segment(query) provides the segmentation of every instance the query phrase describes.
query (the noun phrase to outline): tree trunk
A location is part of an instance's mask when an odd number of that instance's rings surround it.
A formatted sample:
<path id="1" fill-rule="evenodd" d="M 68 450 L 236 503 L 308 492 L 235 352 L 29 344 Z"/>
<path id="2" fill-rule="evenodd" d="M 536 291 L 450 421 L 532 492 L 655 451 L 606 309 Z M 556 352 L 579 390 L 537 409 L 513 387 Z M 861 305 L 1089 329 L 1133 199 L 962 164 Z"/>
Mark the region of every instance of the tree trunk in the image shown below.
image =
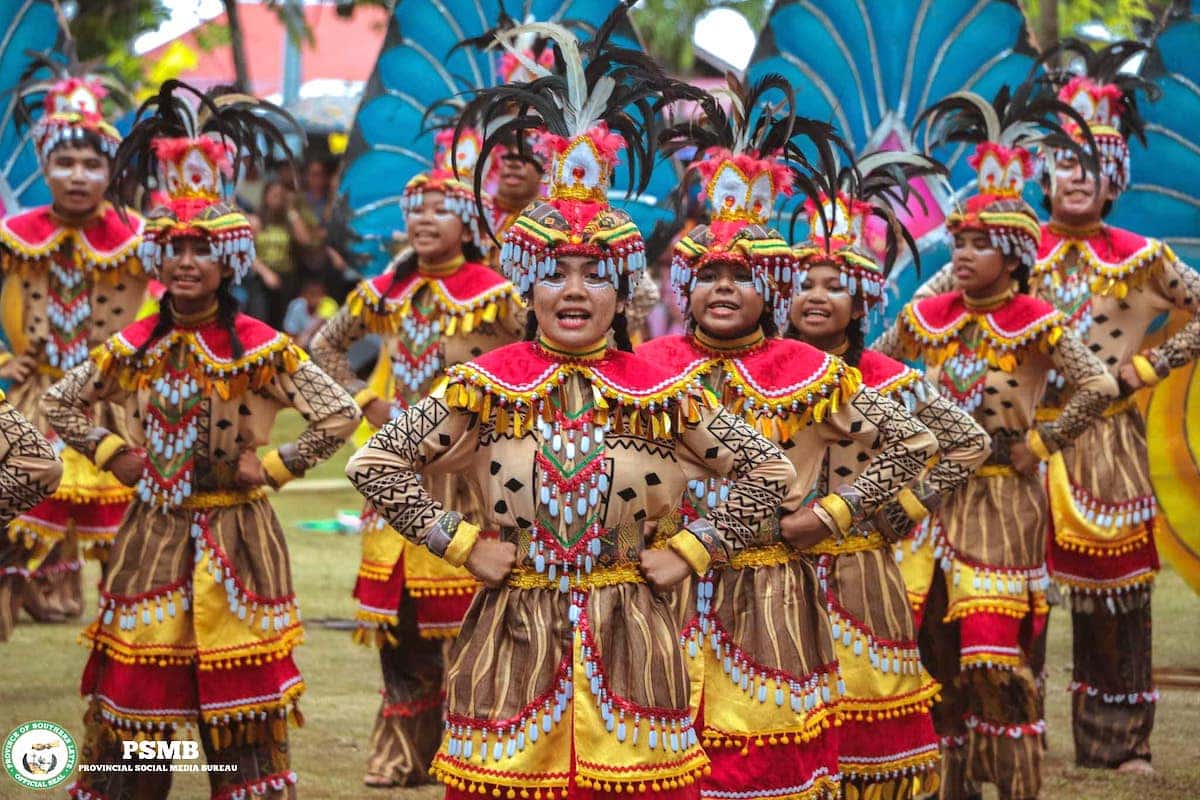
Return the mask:
<path id="1" fill-rule="evenodd" d="M 1038 49 L 1044 51 L 1053 46 L 1059 40 L 1058 6 L 1058 0 L 1039 0 L 1039 11 L 1035 36 Z"/>
<path id="2" fill-rule="evenodd" d="M 230 45 L 233 58 L 235 74 L 235 84 L 238 90 L 244 92 L 252 92 L 245 49 L 245 43 L 239 17 L 238 0 L 223 0 L 228 24 L 230 39 Z"/>

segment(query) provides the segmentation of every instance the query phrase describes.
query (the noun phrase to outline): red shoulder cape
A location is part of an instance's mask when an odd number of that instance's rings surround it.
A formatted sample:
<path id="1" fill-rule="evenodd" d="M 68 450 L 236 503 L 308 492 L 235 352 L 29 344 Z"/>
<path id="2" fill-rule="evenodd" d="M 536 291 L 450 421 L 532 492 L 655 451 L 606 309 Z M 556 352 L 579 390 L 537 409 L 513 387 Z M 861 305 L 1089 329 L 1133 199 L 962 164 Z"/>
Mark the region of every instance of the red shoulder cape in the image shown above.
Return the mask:
<path id="1" fill-rule="evenodd" d="M 638 348 L 638 354 L 653 362 L 663 365 L 683 379 L 695 380 L 719 365 L 726 375 L 720 400 L 727 409 L 739 414 L 767 436 L 783 442 L 812 422 L 824 419 L 824 415 L 854 394 L 861 382 L 859 373 L 838 358 L 802 342 L 790 339 L 768 339 L 761 346 L 740 354 L 722 355 L 701 346 L 690 336 L 668 336 L 652 340 Z"/>
<path id="2" fill-rule="evenodd" d="M 239 314 L 235 319 L 234 329 L 243 347 L 244 353 L 239 362 L 255 361 L 262 351 L 283 340 L 288 340 L 287 335 L 256 319 L 244 314 Z M 235 360 L 231 340 L 227 330 L 214 321 L 193 329 L 179 328 L 172 329 L 190 332 L 202 347 L 204 352 L 217 362 L 233 364 Z M 134 352 L 149 339 L 161 316 L 156 313 L 131 324 L 115 335 Z"/>
<path id="3" fill-rule="evenodd" d="M 133 211 L 128 211 L 128 222 L 122 220 L 117 210 L 107 203 L 101 214 L 80 229 L 67 228 L 53 216 L 50 206 L 41 206 L 0 220 L 0 242 L 15 255 L 29 259 L 40 258 L 57 249 L 66 236 L 75 233 L 76 243 L 88 263 L 101 268 L 113 266 L 131 256 L 139 243 L 144 225 L 142 218 Z"/>
<path id="4" fill-rule="evenodd" d="M 964 304 L 960 290 L 909 303 L 902 313 L 902 319 L 913 333 L 933 341 L 941 341 L 951 338 L 970 319 L 979 318 L 986 333 L 1001 341 L 1020 342 L 1062 315 L 1050 303 L 1026 294 L 1019 294 L 1001 308 L 978 315 Z"/>
<path id="5" fill-rule="evenodd" d="M 923 380 L 923 374 L 901 362 L 876 351 L 867 349 L 863 351 L 858 364 L 865 385 L 886 396 L 898 397 L 910 410 L 916 406 L 917 401 L 923 399 L 924 393 L 920 385 Z"/>

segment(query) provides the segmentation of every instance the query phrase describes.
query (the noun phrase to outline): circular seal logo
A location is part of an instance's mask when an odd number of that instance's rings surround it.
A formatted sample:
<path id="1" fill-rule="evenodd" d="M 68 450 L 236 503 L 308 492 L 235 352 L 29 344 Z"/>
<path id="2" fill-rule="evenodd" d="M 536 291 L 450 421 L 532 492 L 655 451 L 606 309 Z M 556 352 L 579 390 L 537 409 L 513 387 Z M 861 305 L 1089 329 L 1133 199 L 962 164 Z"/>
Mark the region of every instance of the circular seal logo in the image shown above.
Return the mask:
<path id="1" fill-rule="evenodd" d="M 54 723 L 46 721 L 32 721 L 20 725 L 9 734 L 3 745 L 2 756 L 4 766 L 11 778 L 23 787 L 34 789 L 50 788 L 59 785 L 71 774 L 77 763 L 77 751 L 75 742 L 67 730 Z"/>

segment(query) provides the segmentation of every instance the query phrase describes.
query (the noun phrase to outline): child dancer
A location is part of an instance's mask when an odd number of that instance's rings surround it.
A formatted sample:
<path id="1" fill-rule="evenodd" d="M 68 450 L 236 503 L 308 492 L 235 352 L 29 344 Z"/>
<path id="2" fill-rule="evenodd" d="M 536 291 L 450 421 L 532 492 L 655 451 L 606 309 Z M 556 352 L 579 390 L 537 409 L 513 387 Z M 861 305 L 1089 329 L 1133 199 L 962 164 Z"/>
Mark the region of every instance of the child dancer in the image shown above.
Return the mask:
<path id="1" fill-rule="evenodd" d="M 583 53 L 573 35 L 555 26 L 537 26 L 553 34 L 567 63 L 565 75 L 483 92 L 477 102 L 487 116 L 514 92 L 537 102 L 529 123 L 545 126 L 552 159 L 549 199 L 521 216 L 505 237 L 501 264 L 532 304 L 528 339 L 450 369 L 448 384 L 383 427 L 351 461 L 347 473 L 372 504 L 400 532 L 488 583 L 469 610 L 448 669 L 447 730 L 433 767 L 451 799 L 476 796 L 694 798 L 707 762 L 692 724 L 678 623 L 655 593 L 742 549 L 782 499 L 793 473 L 776 448 L 732 415 L 713 407 L 697 387 L 630 353 L 623 315 L 633 280 L 644 268 L 643 240 L 628 216 L 608 206 L 606 192 L 615 160 L 628 138 L 645 136 L 643 125 L 624 109 L 634 102 L 648 112 L 647 96 L 667 80 L 600 38 Z M 669 513 L 687 482 L 681 461 L 696 475 L 706 468 L 734 478 L 726 502 L 657 551 L 646 551 L 643 523 Z M 485 520 L 500 529 L 500 542 L 478 537 L 479 528 L 433 499 L 421 485 L 421 474 L 460 472 L 482 493 Z M 648 143 L 630 149 L 636 175 L 648 179 Z M 606 344 L 611 331 L 620 349 Z"/>
<path id="2" fill-rule="evenodd" d="M 958 289 L 906 305 L 893 329 L 876 344 L 881 352 L 923 360 L 932 383 L 976 418 L 992 438 L 992 452 L 984 467 L 939 508 L 923 550 L 904 556 L 905 578 L 923 568 L 915 581 L 918 596 L 931 584 L 921 618 L 931 642 L 926 665 L 943 687 L 943 697 L 933 710 L 943 747 L 941 797 L 958 798 L 970 793 L 977 782 L 996 783 L 1002 798 L 1036 798 L 1040 789 L 1043 721 L 1040 690 L 1043 653 L 1035 646 L 1046 619 L 1046 503 L 1037 465 L 1081 433 L 1117 393 L 1116 384 L 1096 357 L 1064 328 L 1061 312 L 1028 294 L 1029 271 L 1035 261 L 1039 239 L 1036 215 L 1020 197 L 1025 178 L 1031 174 L 1032 158 L 1025 146 L 1041 128 L 1059 128 L 1053 114 L 1070 108 L 1050 101 L 1030 102 L 1030 93 L 1020 89 L 1010 101 L 1007 86 L 993 105 L 973 93 L 958 93 L 930 109 L 933 140 L 978 141 L 972 164 L 978 171 L 978 193 L 948 217 L 947 226 L 954 238 L 953 272 Z M 1063 375 L 1077 390 L 1057 422 L 1035 424 L 1034 412 L 1052 369 Z"/>
<path id="3" fill-rule="evenodd" d="M 133 212 L 120 211 L 104 199 L 120 134 L 104 117 L 103 99 L 119 90 L 112 82 L 83 72 L 80 66 L 37 57 L 17 90 L 26 116 L 39 104 L 43 111 L 31 132 L 53 203 L 0 219 L 0 264 L 5 274 L 2 300 L 11 351 L 0 354 L 0 377 L 10 381 L 12 405 L 52 439 L 64 462 L 64 476 L 56 493 L 14 520 L 0 549 L 0 562 L 21 567 L 0 585 L 0 606 L 7 606 L 10 593 L 38 620 L 55 622 L 82 614 L 80 550 L 104 562 L 132 491 L 52 435 L 37 405 L 51 384 L 84 360 L 91 349 L 135 319 L 149 279 L 136 254 L 143 223 Z M 114 404 L 102 404 L 92 410 L 102 426 L 124 433 L 124 421 Z"/>
<path id="4" fill-rule="evenodd" d="M 144 182 L 153 173 L 169 199 L 149 215 L 142 257 L 167 288 L 159 312 L 122 330 L 54 385 L 43 402 L 44 412 L 61 438 L 137 492 L 118 534 L 101 597 L 100 615 L 86 633 L 93 649 L 82 679 L 82 692 L 90 697 L 81 763 L 121 765 L 124 740 L 174 737 L 185 727 L 196 726 L 210 763 L 236 764 L 236 770 L 210 772 L 213 798 L 293 797 L 296 778 L 290 764 L 286 717 L 305 687 L 291 655 L 302 634 L 283 532 L 266 496 L 266 487 L 277 488 L 337 451 L 360 418 L 352 398 L 285 335 L 239 313 L 229 287 L 243 277 L 255 257 L 249 221 L 225 201 L 236 178 L 231 161 L 239 153 L 257 154 L 256 137 L 283 143 L 278 131 L 260 119 L 244 94 L 202 100 L 198 116 L 184 102 L 186 86 L 172 80 L 150 99 L 117 156 L 117 174 Z M 70 793 L 85 800 L 168 795 L 171 772 L 82 771 Z M 266 444 L 277 411 L 295 407 L 310 424 L 297 440 L 258 457 L 254 450 Z M 100 401 L 120 403 L 131 423 L 125 435 L 107 429 L 88 413 Z"/>
<path id="5" fill-rule="evenodd" d="M 864 384 L 910 410 L 939 439 L 940 459 L 916 486 L 905 488 L 876 515 L 857 526 L 854 535 L 810 548 L 830 612 L 839 667 L 846 688 L 838 706 L 842 717 L 838 756 L 843 796 L 852 800 L 880 796 L 904 800 L 937 790 L 938 739 L 928 710 L 939 688 L 922 667 L 903 581 L 890 546 L 939 505 L 942 496 L 962 484 L 989 455 L 989 438 L 972 418 L 926 383 L 919 372 L 864 346 L 864 328 L 870 315 L 884 306 L 887 276 L 897 248 L 889 248 L 882 262 L 862 244 L 863 233 L 874 216 L 894 231 L 901 224 L 890 205 L 908 197 L 907 178 L 930 167 L 907 153 L 880 152 L 819 177 L 820 193 L 806 202 L 810 237 L 798 250 L 797 290 L 792 299 L 788 335 L 841 357 L 862 372 Z M 829 445 L 820 472 L 820 485 L 855 478 L 879 449 L 879 443 L 845 440 Z M 830 156 L 820 162 L 834 168 L 839 162 Z"/>
<path id="6" fill-rule="evenodd" d="M 749 546 L 698 585 L 698 615 L 685 632 L 688 650 L 703 676 L 703 736 L 714 765 L 702 788 L 705 797 L 788 798 L 803 800 L 836 795 L 838 782 L 836 696 L 839 692 L 833 641 L 814 568 L 797 550 L 828 539 L 831 546 L 919 473 L 937 443 L 904 409 L 860 384 L 859 373 L 839 359 L 798 341 L 776 338 L 777 327 L 786 322 L 796 262 L 791 246 L 766 224 L 778 194 L 792 194 L 792 173 L 778 156 L 796 129 L 821 143 L 828 134 L 820 125 L 794 117 L 789 88 L 769 77 L 751 88 L 733 83 L 733 113 L 726 114 L 711 95 L 699 98 L 705 118 L 666 131 L 671 150 L 694 144 L 702 155 L 694 167 L 702 177 L 712 220 L 691 230 L 676 246 L 672 267 L 672 285 L 693 330 L 688 335 L 657 338 L 640 347 L 638 354 L 710 389 L 725 407 L 781 445 L 798 473 L 791 510 L 805 494 L 816 505 L 756 530 Z M 856 482 L 828 486 L 823 496 L 815 492 L 822 455 L 830 439 L 881 445 Z M 684 519 L 705 518 L 729 488 L 720 478 L 692 482 L 683 507 Z M 770 93 L 782 93 L 783 105 L 767 103 Z"/>
<path id="7" fill-rule="evenodd" d="M 440 132 L 434 170 L 411 179 L 404 192 L 406 227 L 411 250 L 389 271 L 356 287 L 343 307 L 313 340 L 313 359 L 353 394 L 369 424 L 377 429 L 401 410 L 418 403 L 448 368 L 521 338 L 525 311 L 513 285 L 484 263 L 481 247 L 482 226 L 469 180 L 480 141 L 469 129 L 454 143 L 454 130 Z M 441 734 L 443 643 L 454 638 L 479 583 L 465 569 L 448 564 L 394 532 L 383 517 L 368 508 L 364 514 L 362 557 L 354 596 L 359 602 L 357 640 L 379 644 L 384 683 L 384 699 L 373 730 L 365 784 L 380 787 L 424 782 Z M 424 485 L 438 500 L 463 513 L 472 524 L 481 522 L 480 511 L 465 482 L 449 475 L 429 479 Z M 349 347 L 370 333 L 382 338 L 380 359 L 369 383 L 356 378 L 347 358 Z"/>

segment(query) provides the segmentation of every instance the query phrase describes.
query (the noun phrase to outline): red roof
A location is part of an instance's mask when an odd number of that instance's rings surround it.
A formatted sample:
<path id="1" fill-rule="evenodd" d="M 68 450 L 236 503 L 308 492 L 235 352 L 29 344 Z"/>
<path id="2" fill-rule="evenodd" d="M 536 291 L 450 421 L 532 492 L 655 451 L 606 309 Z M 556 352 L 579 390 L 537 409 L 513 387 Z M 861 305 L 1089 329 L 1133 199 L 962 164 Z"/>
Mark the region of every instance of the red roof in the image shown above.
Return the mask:
<path id="1" fill-rule="evenodd" d="M 377 60 L 386 30 L 389 14 L 385 9 L 375 6 L 360 6 L 349 19 L 338 16 L 332 3 L 306 5 L 302 8 L 315 42 L 301 44 L 301 83 L 314 79 L 367 80 Z M 284 40 L 286 33 L 277 13 L 261 3 L 239 2 L 238 10 L 245 43 L 252 94 L 264 96 L 282 91 Z M 205 53 L 196 43 L 196 28 L 179 38 L 199 54 L 199 62 L 196 68 L 182 74 L 180 78 L 202 88 L 233 81 L 234 73 L 231 47 L 224 45 Z M 146 53 L 143 58 L 154 60 L 161 57 L 171 41 Z M 227 16 L 223 13 L 199 26 L 227 26 Z"/>

